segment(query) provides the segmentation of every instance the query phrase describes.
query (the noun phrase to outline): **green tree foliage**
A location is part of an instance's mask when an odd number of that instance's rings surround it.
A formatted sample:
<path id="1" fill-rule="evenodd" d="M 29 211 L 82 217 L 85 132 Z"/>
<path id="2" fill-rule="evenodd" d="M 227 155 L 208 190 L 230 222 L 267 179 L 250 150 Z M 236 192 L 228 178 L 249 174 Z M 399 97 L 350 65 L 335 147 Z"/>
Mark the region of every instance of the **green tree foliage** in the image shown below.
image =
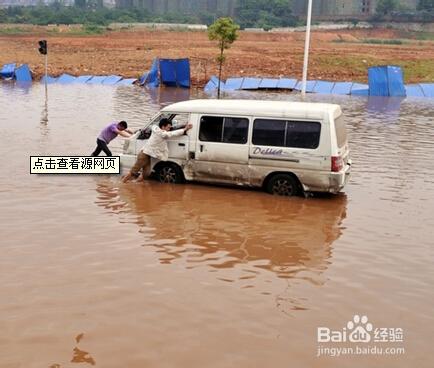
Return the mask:
<path id="1" fill-rule="evenodd" d="M 419 0 L 418 6 L 418 10 L 432 12 L 434 12 L 434 0 Z"/>
<path id="2" fill-rule="evenodd" d="M 106 26 L 113 22 L 152 22 L 156 21 L 165 22 L 188 23 L 194 23 L 194 19 L 190 17 L 182 15 L 170 14 L 158 16 L 151 14 L 148 10 L 143 8 L 139 9 L 111 9 L 99 7 L 99 0 L 93 1 L 86 1 L 77 6 L 70 7 L 55 3 L 49 6 L 45 6 L 41 5 L 29 7 L 9 7 L 0 11 L 0 23 L 28 23 L 37 25 L 60 24 L 92 24 Z"/>
<path id="3" fill-rule="evenodd" d="M 184 14 L 180 12 L 175 12 L 163 14 L 153 14 L 147 9 L 142 7 L 136 8 L 109 9 L 102 7 L 102 0 L 75 0 L 75 6 L 69 7 L 62 5 L 62 0 L 59 0 L 48 6 L 44 6 L 42 0 L 40 5 L 27 7 L 12 7 L 0 10 L 0 23 L 30 23 L 39 25 L 52 24 L 83 24 L 92 23 L 100 25 L 106 25 L 112 22 L 159 22 L 182 23 L 203 23 L 209 25 L 224 15 L 219 12 L 206 12 L 199 10 L 192 14 Z M 291 0 L 237 0 L 237 6 L 235 10 L 235 20 L 242 28 L 253 27 L 268 29 L 275 27 L 295 26 L 298 20 L 291 13 Z M 432 0 L 420 0 L 424 1 L 434 1 Z"/>
<path id="4" fill-rule="evenodd" d="M 296 25 L 297 19 L 291 14 L 291 0 L 237 0 L 236 19 L 240 24 L 242 28 L 256 27 L 265 29 L 275 27 L 284 27 Z"/>
<path id="5" fill-rule="evenodd" d="M 376 13 L 380 15 L 386 15 L 393 11 L 397 10 L 399 6 L 399 4 L 398 0 L 378 0 L 376 7 Z"/>
<path id="6" fill-rule="evenodd" d="M 220 51 L 220 55 L 216 58 L 219 64 L 219 72 L 218 95 L 218 99 L 220 96 L 220 82 L 223 64 L 225 60 L 224 50 L 229 48 L 232 43 L 238 38 L 239 25 L 234 22 L 232 18 L 228 17 L 224 17 L 216 20 L 208 29 L 208 35 L 209 39 L 213 41 L 217 41 L 218 46 Z"/>

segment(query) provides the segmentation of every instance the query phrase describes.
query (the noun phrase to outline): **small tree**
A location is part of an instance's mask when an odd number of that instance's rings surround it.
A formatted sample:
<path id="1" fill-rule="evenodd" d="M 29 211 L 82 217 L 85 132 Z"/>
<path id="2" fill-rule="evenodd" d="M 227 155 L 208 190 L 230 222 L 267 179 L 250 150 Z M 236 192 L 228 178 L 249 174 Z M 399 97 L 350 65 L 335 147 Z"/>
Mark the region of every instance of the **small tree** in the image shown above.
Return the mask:
<path id="1" fill-rule="evenodd" d="M 218 98 L 220 98 L 220 83 L 222 71 L 222 67 L 225 60 L 224 50 L 229 48 L 232 43 L 238 38 L 237 30 L 239 29 L 239 25 L 235 24 L 233 20 L 234 19 L 227 17 L 217 19 L 209 28 L 208 31 L 208 36 L 210 40 L 214 41 L 218 41 L 218 46 L 220 50 L 220 55 L 216 58 L 219 65 Z"/>

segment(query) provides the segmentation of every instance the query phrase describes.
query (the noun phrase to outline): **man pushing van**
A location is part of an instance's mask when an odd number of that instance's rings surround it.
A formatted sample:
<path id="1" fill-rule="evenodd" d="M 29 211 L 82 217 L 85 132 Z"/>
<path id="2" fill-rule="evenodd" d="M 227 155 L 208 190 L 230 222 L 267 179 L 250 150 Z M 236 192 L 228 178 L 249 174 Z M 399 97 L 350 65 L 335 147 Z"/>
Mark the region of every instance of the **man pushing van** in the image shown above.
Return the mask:
<path id="1" fill-rule="evenodd" d="M 192 124 L 188 124 L 183 128 L 171 131 L 172 125 L 171 121 L 166 118 L 160 120 L 159 124 L 152 127 L 152 133 L 149 139 L 138 153 L 136 161 L 129 173 L 121 179 L 124 183 L 130 180 L 131 178 L 139 176 L 140 170 L 142 170 L 142 175 L 137 181 L 141 181 L 150 174 L 151 162 L 151 157 L 163 161 L 167 161 L 169 153 L 167 142 L 167 139 L 183 135 L 190 129 L 192 128 Z"/>
<path id="2" fill-rule="evenodd" d="M 119 135 L 128 138 L 134 133 L 128 129 L 128 125 L 125 121 L 121 121 L 117 123 L 112 123 L 104 128 L 100 133 L 97 139 L 97 146 L 95 150 L 90 156 L 98 156 L 102 151 L 108 156 L 113 156 L 110 150 L 107 145 L 115 138 Z"/>

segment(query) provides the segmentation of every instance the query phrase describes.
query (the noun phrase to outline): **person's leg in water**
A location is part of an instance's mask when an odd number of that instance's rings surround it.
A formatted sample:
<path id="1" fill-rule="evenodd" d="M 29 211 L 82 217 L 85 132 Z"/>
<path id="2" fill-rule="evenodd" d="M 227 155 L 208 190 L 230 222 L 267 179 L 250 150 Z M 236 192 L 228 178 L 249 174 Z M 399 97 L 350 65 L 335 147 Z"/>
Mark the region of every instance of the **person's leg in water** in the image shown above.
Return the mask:
<path id="1" fill-rule="evenodd" d="M 141 151 L 137 156 L 136 162 L 135 163 L 128 174 L 127 174 L 122 178 L 122 182 L 126 183 L 134 177 L 138 177 L 141 169 L 145 166 L 149 157 L 149 156 L 145 154 Z"/>
<path id="2" fill-rule="evenodd" d="M 143 163 L 142 169 L 142 173 L 141 174 L 136 181 L 137 182 L 142 182 L 147 178 L 149 177 L 151 170 L 151 157 L 145 154 L 146 158 Z"/>
<path id="3" fill-rule="evenodd" d="M 101 140 L 102 139 L 97 139 L 97 147 L 93 153 L 92 152 L 91 156 L 98 156 L 101 152 L 102 150 L 108 157 L 112 156 L 112 153 L 108 147 L 105 141 Z"/>

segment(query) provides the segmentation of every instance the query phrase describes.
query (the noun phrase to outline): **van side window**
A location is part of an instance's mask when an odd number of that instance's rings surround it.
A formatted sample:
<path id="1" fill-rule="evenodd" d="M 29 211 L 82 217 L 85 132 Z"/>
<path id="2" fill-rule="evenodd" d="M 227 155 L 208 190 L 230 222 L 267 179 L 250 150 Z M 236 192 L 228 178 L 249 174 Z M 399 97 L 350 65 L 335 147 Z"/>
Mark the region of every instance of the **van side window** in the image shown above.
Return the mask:
<path id="1" fill-rule="evenodd" d="M 293 121 L 266 119 L 255 119 L 253 129 L 252 143 L 256 145 L 288 147 L 314 149 L 318 147 L 320 138 L 321 126 L 320 122 Z"/>
<path id="2" fill-rule="evenodd" d="M 314 149 L 318 147 L 320 138 L 321 124 L 316 122 L 287 121 L 287 129 L 285 145 L 287 147 L 303 148 Z"/>
<path id="3" fill-rule="evenodd" d="M 247 118 L 229 117 L 202 116 L 200 120 L 200 124 L 199 137 L 200 141 L 217 142 L 241 144 L 247 143 L 249 121 Z"/>
<path id="4" fill-rule="evenodd" d="M 200 125 L 199 138 L 201 141 L 216 142 L 222 142 L 223 126 L 223 117 L 209 116 L 203 116 L 200 121 Z"/>
<path id="5" fill-rule="evenodd" d="M 256 145 L 273 146 L 284 146 L 286 121 L 282 120 L 256 119 L 254 123 L 252 143 Z"/>
<path id="6" fill-rule="evenodd" d="M 243 144 L 247 142 L 248 128 L 249 123 L 248 119 L 242 118 L 231 118 L 225 117 L 224 121 L 223 142 L 228 143 L 234 143 Z"/>

